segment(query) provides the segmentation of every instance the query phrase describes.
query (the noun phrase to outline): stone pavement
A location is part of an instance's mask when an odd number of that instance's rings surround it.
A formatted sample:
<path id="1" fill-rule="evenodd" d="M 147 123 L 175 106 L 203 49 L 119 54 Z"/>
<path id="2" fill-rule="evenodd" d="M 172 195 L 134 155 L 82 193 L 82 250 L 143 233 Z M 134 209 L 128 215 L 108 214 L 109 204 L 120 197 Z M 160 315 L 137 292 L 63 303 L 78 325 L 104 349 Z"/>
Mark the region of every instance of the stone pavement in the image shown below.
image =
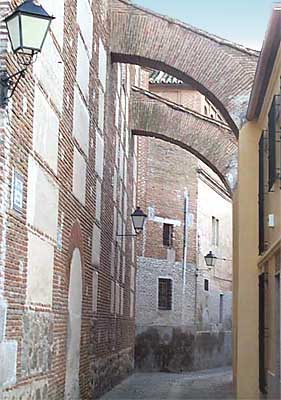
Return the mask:
<path id="1" fill-rule="evenodd" d="M 210 400 L 221 399 L 235 399 L 232 386 L 232 371 L 229 367 L 205 371 L 186 373 L 173 374 L 167 373 L 137 373 L 131 376 L 101 398 L 101 400 L 156 400 L 201 399 L 206 399 Z"/>

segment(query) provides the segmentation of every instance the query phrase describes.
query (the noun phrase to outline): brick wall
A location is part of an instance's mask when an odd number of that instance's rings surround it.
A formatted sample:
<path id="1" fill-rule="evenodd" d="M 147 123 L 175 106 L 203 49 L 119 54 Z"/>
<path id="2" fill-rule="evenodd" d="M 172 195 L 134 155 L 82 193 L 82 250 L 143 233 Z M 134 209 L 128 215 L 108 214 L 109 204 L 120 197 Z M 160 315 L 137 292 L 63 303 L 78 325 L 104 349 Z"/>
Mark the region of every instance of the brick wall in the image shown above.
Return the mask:
<path id="1" fill-rule="evenodd" d="M 133 208 L 136 179 L 133 174 L 136 147 L 128 129 L 128 103 L 131 68 L 124 66 L 122 80 L 118 81 L 120 66 L 111 65 L 108 53 L 108 6 L 105 0 L 90 3 L 86 0 L 57 2 L 47 0 L 42 3 L 56 18 L 45 44 L 43 52 L 20 85 L 10 103 L 11 111 L 1 113 L 1 219 L 1 252 L 0 287 L 4 282 L 3 295 L 0 300 L 1 312 L 0 344 L 1 350 L 0 385 L 5 399 L 27 398 L 58 399 L 64 398 L 68 343 L 71 338 L 68 330 L 70 306 L 69 293 L 74 293 L 77 308 L 81 310 L 80 348 L 77 357 L 80 361 L 79 372 L 73 379 L 79 382 L 81 399 L 96 397 L 131 371 L 133 362 L 134 320 L 134 287 L 130 284 L 135 262 L 131 239 L 117 241 L 116 232 L 132 230 L 128 216 Z M 71 260 L 76 248 L 81 256 L 82 283 L 81 296 L 71 289 Z M 22 202 L 16 210 L 12 205 L 12 194 L 16 182 L 19 194 L 23 185 Z M 8 55 L 8 72 L 15 72 L 16 66 L 13 55 Z M 118 214 L 118 223 L 114 225 L 115 208 Z M 7 6 L 7 1 L 1 1 L 1 10 Z M 5 264 L 5 281 L 1 274 Z M 116 98 L 121 102 L 117 111 Z M 74 388 L 67 396 L 73 396 Z M 119 115 L 117 125 L 116 111 Z"/>

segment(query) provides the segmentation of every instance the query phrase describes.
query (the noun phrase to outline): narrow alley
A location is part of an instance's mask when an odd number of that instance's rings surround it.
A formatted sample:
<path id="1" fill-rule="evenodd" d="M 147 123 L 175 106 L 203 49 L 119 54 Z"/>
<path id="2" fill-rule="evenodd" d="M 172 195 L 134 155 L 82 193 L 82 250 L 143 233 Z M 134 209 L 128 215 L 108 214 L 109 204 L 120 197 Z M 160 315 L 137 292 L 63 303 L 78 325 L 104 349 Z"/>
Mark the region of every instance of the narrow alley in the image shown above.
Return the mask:
<path id="1" fill-rule="evenodd" d="M 234 399 L 234 395 L 232 387 L 232 372 L 230 368 L 221 368 L 211 370 L 189 373 L 176 374 L 158 373 L 137 373 L 131 376 L 100 399 L 105 400 L 130 400 L 134 399 L 145 400 L 155 400 L 202 399 Z"/>
<path id="2" fill-rule="evenodd" d="M 281 1 L 272 5 L 273 0 L 202 1 L 120 0 L 0 0 L 0 391 L 0 400 L 176 400 L 180 399 L 241 400 L 281 399 L 281 19 Z"/>

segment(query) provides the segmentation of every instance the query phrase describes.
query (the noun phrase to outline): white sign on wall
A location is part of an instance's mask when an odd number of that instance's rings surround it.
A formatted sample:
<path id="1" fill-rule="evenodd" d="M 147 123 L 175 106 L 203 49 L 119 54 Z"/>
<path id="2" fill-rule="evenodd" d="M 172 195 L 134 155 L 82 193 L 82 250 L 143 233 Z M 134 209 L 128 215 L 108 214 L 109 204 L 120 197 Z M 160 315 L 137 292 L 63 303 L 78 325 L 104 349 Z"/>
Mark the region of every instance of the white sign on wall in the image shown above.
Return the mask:
<path id="1" fill-rule="evenodd" d="M 24 177 L 16 171 L 14 169 L 13 176 L 12 195 L 12 208 L 16 211 L 21 212 L 23 207 L 23 199 L 24 181 Z"/>

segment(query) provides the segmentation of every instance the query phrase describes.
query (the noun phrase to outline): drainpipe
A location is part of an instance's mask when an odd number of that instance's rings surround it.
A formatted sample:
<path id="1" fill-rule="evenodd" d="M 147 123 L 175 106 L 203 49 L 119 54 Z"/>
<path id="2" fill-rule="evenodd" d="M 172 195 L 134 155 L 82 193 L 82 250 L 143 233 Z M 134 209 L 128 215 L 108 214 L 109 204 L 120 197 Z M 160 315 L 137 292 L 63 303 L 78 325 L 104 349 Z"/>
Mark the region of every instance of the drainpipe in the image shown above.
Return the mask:
<path id="1" fill-rule="evenodd" d="M 184 314 L 185 298 L 186 278 L 187 263 L 188 247 L 188 225 L 189 205 L 189 194 L 185 192 L 184 199 L 184 216 L 183 247 L 183 255 L 182 276 L 182 280 L 183 284 L 182 289 L 182 323 L 183 325 L 185 321 Z"/>
<path id="2" fill-rule="evenodd" d="M 196 260 L 195 279 L 195 287 L 194 306 L 194 324 L 197 332 L 197 312 L 198 294 L 198 275 L 197 268 L 199 268 L 199 254 L 200 248 L 199 250 L 200 242 L 200 235 L 197 235 L 197 243 Z"/>

